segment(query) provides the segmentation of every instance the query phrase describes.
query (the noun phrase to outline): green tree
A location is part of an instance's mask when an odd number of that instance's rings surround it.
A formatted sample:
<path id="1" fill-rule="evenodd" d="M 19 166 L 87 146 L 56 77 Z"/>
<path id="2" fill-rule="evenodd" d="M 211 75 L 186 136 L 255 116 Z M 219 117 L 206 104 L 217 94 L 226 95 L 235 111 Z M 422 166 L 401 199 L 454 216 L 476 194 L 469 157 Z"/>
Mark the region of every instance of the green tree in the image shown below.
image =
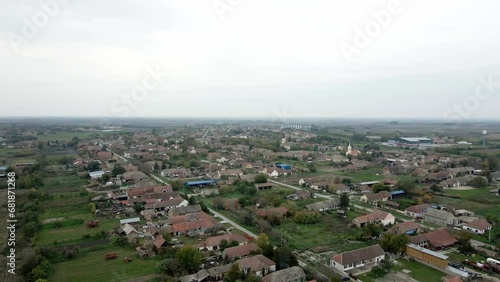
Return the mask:
<path id="1" fill-rule="evenodd" d="M 287 245 L 283 245 L 283 246 L 278 247 L 275 252 L 275 255 L 274 260 L 276 263 L 277 270 L 281 270 L 284 269 L 298 265 L 298 261 L 291 249 Z"/>
<path id="2" fill-rule="evenodd" d="M 382 183 L 377 183 L 373 185 L 372 189 L 373 193 L 377 193 L 381 191 L 390 191 L 390 187 L 385 185 Z"/>
<path id="3" fill-rule="evenodd" d="M 93 161 L 89 163 L 88 162 L 87 169 L 91 171 L 95 170 L 99 170 L 100 168 L 100 163 L 96 161 Z"/>
<path id="4" fill-rule="evenodd" d="M 411 242 L 410 241 L 410 237 L 405 234 L 386 233 L 380 241 L 380 245 L 384 250 L 388 252 L 397 254 L 398 253 L 404 253 L 406 249 L 406 245 Z"/>
<path id="5" fill-rule="evenodd" d="M 345 209 L 345 208 L 349 207 L 350 201 L 349 197 L 347 193 L 342 193 L 340 197 L 340 201 L 339 205 L 340 207 Z"/>
<path id="6" fill-rule="evenodd" d="M 406 177 L 402 179 L 397 183 L 397 188 L 406 192 L 407 193 L 411 193 L 416 187 L 415 179 L 411 177 Z"/>
<path id="7" fill-rule="evenodd" d="M 267 183 L 268 179 L 267 175 L 262 173 L 259 173 L 261 174 L 256 175 L 254 179 L 254 182 L 257 183 Z"/>
<path id="8" fill-rule="evenodd" d="M 189 246 L 184 246 L 176 253 L 176 257 L 183 269 L 187 271 L 189 273 L 193 273 L 199 270 L 199 266 L 201 265 L 201 260 L 202 256 L 200 251 L 192 246 L 187 245 Z"/>
<path id="9" fill-rule="evenodd" d="M 171 183 L 172 188 L 174 191 L 178 191 L 182 189 L 183 189 L 184 185 L 184 183 L 180 180 L 176 180 Z"/>
<path id="10" fill-rule="evenodd" d="M 264 233 L 262 233 L 257 237 L 256 242 L 256 243 L 260 248 L 264 249 L 269 245 L 271 244 L 270 241 L 269 237 Z"/>
<path id="11" fill-rule="evenodd" d="M 233 263 L 230 268 L 229 272 L 226 275 L 224 282 L 233 282 L 242 281 L 243 277 L 243 272 L 241 271 L 238 263 Z"/>
<path id="12" fill-rule="evenodd" d="M 115 177 L 118 175 L 125 173 L 126 170 L 121 165 L 115 164 L 111 172 L 112 176 Z"/>

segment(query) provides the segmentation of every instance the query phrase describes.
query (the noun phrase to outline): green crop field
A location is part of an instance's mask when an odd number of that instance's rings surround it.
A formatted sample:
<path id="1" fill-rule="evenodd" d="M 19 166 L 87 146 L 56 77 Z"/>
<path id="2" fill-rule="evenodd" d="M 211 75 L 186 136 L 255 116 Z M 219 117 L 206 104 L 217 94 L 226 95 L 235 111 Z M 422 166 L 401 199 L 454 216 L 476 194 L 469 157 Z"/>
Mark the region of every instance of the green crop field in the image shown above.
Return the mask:
<path id="1" fill-rule="evenodd" d="M 65 242 L 74 242 L 82 240 L 84 235 L 96 236 L 99 232 L 104 231 L 110 231 L 115 228 L 119 227 L 119 219 L 115 218 L 104 218 L 100 217 L 96 218 L 99 222 L 99 227 L 93 228 L 87 227 L 86 223 L 93 219 L 90 213 L 88 216 L 84 215 L 71 217 L 73 219 L 82 219 L 84 223 L 58 228 L 54 228 L 52 224 L 46 224 L 44 229 L 40 232 L 36 241 L 40 245 L 44 245 L 53 244 L 56 240 L 58 243 Z"/>
<path id="2" fill-rule="evenodd" d="M 50 281 L 56 282 L 59 281 L 67 281 L 82 282 L 91 281 L 96 282 L 103 281 L 124 281 L 130 278 L 142 277 L 147 276 L 150 280 L 155 277 L 160 260 L 155 258 L 151 259 L 141 260 L 133 249 L 110 246 L 104 249 L 85 253 L 80 257 L 73 260 L 63 262 L 55 265 L 55 269 Z M 105 260 L 105 255 L 110 253 L 116 253 L 119 258 L 111 260 Z M 130 257 L 134 260 L 128 264 L 124 262 L 124 257 Z"/>

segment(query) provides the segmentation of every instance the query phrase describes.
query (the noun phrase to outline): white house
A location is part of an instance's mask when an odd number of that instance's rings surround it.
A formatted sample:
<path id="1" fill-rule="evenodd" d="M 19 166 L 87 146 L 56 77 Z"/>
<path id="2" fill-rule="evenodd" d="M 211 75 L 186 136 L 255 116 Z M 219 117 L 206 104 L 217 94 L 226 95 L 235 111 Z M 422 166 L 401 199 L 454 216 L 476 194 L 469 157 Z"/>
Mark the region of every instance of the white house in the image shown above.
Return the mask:
<path id="1" fill-rule="evenodd" d="M 492 225 L 485 220 L 483 219 L 478 219 L 471 222 L 463 224 L 463 229 L 475 234 L 484 234 L 492 228 Z"/>
<path id="2" fill-rule="evenodd" d="M 385 253 L 383 249 L 378 244 L 372 246 L 359 249 L 339 254 L 332 257 L 330 262 L 330 266 L 341 271 L 348 271 L 353 269 L 380 262 L 385 258 Z"/>

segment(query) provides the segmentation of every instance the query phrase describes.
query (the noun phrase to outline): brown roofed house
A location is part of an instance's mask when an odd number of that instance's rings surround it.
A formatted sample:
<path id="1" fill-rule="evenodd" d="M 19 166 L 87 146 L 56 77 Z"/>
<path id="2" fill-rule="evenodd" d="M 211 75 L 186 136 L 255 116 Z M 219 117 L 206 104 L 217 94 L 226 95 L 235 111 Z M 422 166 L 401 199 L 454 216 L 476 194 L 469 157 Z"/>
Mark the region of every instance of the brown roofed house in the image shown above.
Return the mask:
<path id="1" fill-rule="evenodd" d="M 347 271 L 367 265 L 380 262 L 385 258 L 385 253 L 383 249 L 378 244 L 372 246 L 338 254 L 332 257 L 330 262 L 330 266 L 337 269 L 341 271 Z"/>

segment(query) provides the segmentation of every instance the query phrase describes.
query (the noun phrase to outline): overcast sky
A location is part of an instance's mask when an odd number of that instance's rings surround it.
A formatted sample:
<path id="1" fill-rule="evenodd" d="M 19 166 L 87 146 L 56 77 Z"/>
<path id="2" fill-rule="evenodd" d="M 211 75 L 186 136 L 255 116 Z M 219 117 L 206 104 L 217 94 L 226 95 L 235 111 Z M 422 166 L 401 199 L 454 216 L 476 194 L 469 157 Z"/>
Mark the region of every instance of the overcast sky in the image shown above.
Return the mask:
<path id="1" fill-rule="evenodd" d="M 500 0 L 385 1 L 283 0 L 215 0 L 179 1 L 67 0 L 68 4 L 61 4 L 55 0 L 6 0 L 0 2 L 0 90 L 2 101 L 0 116 L 78 116 L 233 117 L 293 118 L 298 117 L 408 117 L 428 117 L 500 118 L 500 35 Z M 481 77 L 494 80 L 487 88 L 482 86 Z M 467 105 L 461 113 L 453 105 Z M 149 73 L 160 71 L 156 81 Z M 53 3 L 45 9 L 39 3 Z M 126 104 L 122 99 L 127 96 L 132 100 Z"/>

